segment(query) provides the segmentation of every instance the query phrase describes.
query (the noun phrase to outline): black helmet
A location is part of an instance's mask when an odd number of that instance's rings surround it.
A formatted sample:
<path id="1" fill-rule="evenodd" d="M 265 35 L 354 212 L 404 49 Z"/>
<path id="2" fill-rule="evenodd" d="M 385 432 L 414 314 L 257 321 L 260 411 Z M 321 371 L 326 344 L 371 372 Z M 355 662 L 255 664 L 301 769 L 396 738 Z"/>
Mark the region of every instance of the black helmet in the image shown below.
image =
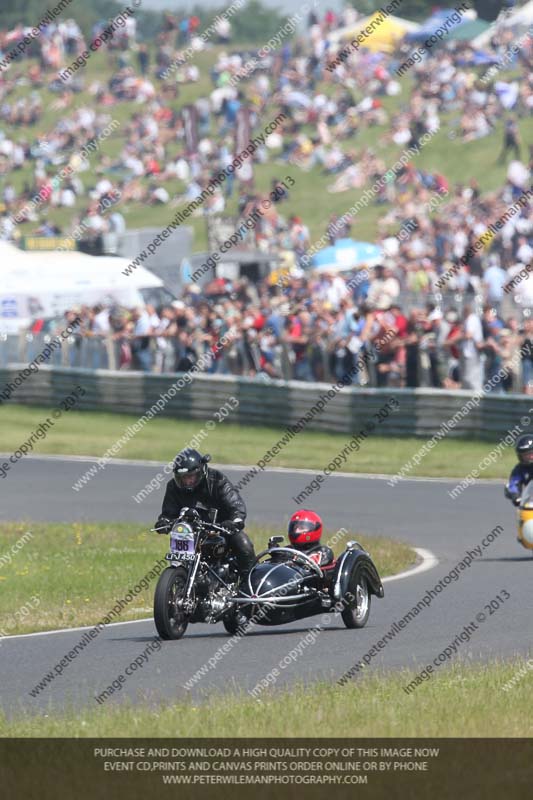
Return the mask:
<path id="1" fill-rule="evenodd" d="M 175 483 L 180 490 L 191 491 L 195 490 L 207 474 L 207 464 L 210 459 L 209 455 L 202 456 L 198 451 L 192 448 L 186 448 L 176 455 L 173 466 L 173 474 Z"/>
<path id="2" fill-rule="evenodd" d="M 521 435 L 517 441 L 515 447 L 516 452 L 520 463 L 524 465 L 528 465 L 533 464 L 533 435 L 529 434 Z"/>

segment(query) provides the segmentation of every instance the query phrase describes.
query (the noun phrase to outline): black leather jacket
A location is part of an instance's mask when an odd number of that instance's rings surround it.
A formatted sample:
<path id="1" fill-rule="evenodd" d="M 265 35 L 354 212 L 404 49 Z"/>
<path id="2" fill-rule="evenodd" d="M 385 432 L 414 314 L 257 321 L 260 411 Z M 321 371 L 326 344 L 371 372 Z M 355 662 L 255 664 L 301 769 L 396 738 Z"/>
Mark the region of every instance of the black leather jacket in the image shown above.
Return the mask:
<path id="1" fill-rule="evenodd" d="M 208 468 L 206 478 L 202 480 L 197 488 L 191 492 L 180 490 L 177 486 L 173 478 L 167 483 L 162 509 L 159 519 L 163 517 L 174 519 L 178 516 L 182 508 L 187 507 L 193 508 L 199 503 L 208 508 L 214 508 L 218 510 L 217 522 L 232 521 L 238 519 L 244 522 L 246 517 L 246 506 L 238 491 L 223 473 L 215 469 Z"/>

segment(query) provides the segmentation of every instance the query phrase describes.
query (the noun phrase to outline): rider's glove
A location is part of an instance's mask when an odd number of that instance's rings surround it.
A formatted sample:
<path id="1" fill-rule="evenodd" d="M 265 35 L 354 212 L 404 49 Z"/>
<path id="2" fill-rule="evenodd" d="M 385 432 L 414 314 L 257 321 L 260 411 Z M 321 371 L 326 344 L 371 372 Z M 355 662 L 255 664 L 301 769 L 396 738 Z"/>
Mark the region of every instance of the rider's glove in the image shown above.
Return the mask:
<path id="1" fill-rule="evenodd" d="M 244 521 L 240 519 L 233 520 L 225 521 L 221 523 L 221 527 L 225 528 L 230 535 L 238 532 L 244 529 Z"/>
<path id="2" fill-rule="evenodd" d="M 510 499 L 515 506 L 519 506 L 521 501 L 521 497 L 519 493 L 513 492 L 506 485 L 504 488 L 504 494 L 506 498 Z"/>
<path id="3" fill-rule="evenodd" d="M 158 517 L 158 519 L 154 527 L 157 529 L 157 533 L 162 534 L 167 534 L 170 532 L 172 525 L 172 521 L 168 518 L 164 516 Z"/>
<path id="4" fill-rule="evenodd" d="M 521 499 L 519 494 L 515 492 L 511 492 L 507 485 L 504 488 L 504 493 L 505 497 L 511 500 L 516 507 L 520 504 Z"/>

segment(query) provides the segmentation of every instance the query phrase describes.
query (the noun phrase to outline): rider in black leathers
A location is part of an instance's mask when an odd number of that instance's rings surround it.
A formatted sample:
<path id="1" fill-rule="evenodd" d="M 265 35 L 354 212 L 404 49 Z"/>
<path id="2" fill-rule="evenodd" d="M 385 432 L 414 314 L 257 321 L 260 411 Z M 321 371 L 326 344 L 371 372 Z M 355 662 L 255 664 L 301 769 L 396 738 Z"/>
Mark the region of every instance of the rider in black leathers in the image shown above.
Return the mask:
<path id="1" fill-rule="evenodd" d="M 217 523 L 229 531 L 227 537 L 229 546 L 236 558 L 241 580 L 246 577 L 255 561 L 255 554 L 253 545 L 247 534 L 243 531 L 246 515 L 246 506 L 238 491 L 222 472 L 207 467 L 210 455 L 202 456 L 199 452 L 191 448 L 186 448 L 175 457 L 173 468 L 173 477 L 167 484 L 161 513 L 155 525 L 159 533 L 168 533 L 172 522 L 184 508 L 194 508 L 198 505 L 217 510 L 223 521 Z"/>

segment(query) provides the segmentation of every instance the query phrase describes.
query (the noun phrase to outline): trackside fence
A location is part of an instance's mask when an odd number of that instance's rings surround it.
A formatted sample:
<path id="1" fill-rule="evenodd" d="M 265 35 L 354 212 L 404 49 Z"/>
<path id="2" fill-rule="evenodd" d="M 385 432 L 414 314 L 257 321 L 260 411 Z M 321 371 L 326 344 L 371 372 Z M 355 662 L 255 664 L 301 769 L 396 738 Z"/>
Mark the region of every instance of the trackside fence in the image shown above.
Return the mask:
<path id="1" fill-rule="evenodd" d="M 486 394 L 464 414 L 464 409 L 472 395 L 466 391 L 441 391 L 429 389 L 365 389 L 348 387 L 328 394 L 331 384 L 274 380 L 267 382 L 251 378 L 197 374 L 191 382 L 181 381 L 181 387 L 168 399 L 160 413 L 163 417 L 181 419 L 210 419 L 230 394 L 239 399 L 239 406 L 232 416 L 233 423 L 282 427 L 298 423 L 321 397 L 326 400 L 320 413 L 315 413 L 305 429 L 349 434 L 361 428 L 381 407 L 386 398 L 394 396 L 400 405 L 379 428 L 380 435 L 429 437 L 463 408 L 447 436 L 492 441 L 504 435 L 530 409 L 531 399 L 523 395 Z M 77 409 L 128 413 L 140 416 L 174 385 L 181 375 L 82 369 L 41 365 L 39 371 L 28 376 L 1 405 L 12 403 L 49 407 L 57 404 L 71 388 L 73 381 L 83 386 L 86 392 L 79 400 Z M 0 389 L 14 384 L 26 364 L 12 364 L 0 368 Z"/>

